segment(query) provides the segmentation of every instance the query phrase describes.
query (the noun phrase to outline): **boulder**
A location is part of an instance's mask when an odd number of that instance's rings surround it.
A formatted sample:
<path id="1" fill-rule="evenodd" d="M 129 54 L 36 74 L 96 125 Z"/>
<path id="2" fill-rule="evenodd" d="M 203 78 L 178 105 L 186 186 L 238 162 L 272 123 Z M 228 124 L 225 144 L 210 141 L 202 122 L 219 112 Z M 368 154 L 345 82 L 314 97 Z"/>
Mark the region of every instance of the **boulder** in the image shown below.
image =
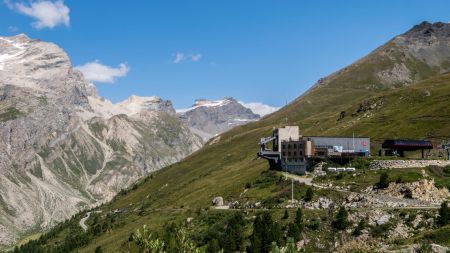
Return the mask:
<path id="1" fill-rule="evenodd" d="M 213 198 L 212 202 L 214 206 L 223 206 L 224 204 L 223 197 L 219 196 L 214 198 Z"/>

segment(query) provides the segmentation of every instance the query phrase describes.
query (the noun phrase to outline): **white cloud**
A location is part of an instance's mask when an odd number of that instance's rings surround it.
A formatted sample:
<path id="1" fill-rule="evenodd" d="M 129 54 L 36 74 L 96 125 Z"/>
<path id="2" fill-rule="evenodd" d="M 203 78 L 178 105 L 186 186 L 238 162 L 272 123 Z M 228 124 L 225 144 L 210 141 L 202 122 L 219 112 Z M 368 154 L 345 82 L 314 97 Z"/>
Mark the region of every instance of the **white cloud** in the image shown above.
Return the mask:
<path id="1" fill-rule="evenodd" d="M 175 59 L 174 58 L 173 63 L 177 64 L 178 63 L 182 62 L 185 58 L 184 54 L 179 52 L 177 54 L 176 52 Z"/>
<path id="2" fill-rule="evenodd" d="M 240 101 L 238 102 L 243 105 L 243 106 L 252 110 L 255 114 L 259 114 L 262 117 L 266 115 L 274 112 L 281 108 L 279 107 L 274 107 L 258 102 L 253 102 L 247 103 Z"/>
<path id="3" fill-rule="evenodd" d="M 18 27 L 14 26 L 8 26 L 8 31 L 11 32 L 16 32 L 20 29 Z"/>
<path id="4" fill-rule="evenodd" d="M 130 67 L 125 63 L 119 64 L 117 68 L 112 67 L 101 64 L 98 60 L 86 63 L 83 65 L 77 66 L 74 68 L 81 71 L 84 75 L 86 79 L 93 82 L 108 83 L 114 83 L 117 78 L 126 76 L 130 69 Z"/>
<path id="5" fill-rule="evenodd" d="M 202 56 L 203 55 L 198 53 L 196 54 L 188 54 L 180 52 L 177 52 L 175 55 L 174 60 L 173 58 L 172 63 L 176 64 L 181 63 L 187 61 L 197 62 L 201 60 Z"/>
<path id="6" fill-rule="evenodd" d="M 196 62 L 200 60 L 202 57 L 202 55 L 200 54 L 196 54 L 191 56 L 192 61 Z"/>
<path id="7" fill-rule="evenodd" d="M 64 25 L 68 28 L 70 25 L 69 8 L 65 5 L 63 0 L 52 1 L 46 0 L 31 1 L 29 4 L 21 3 L 14 3 L 10 0 L 6 0 L 5 2 L 8 7 L 20 13 L 33 18 L 35 21 L 31 23 L 33 27 L 37 29 L 49 28 L 51 29 L 59 25 Z"/>

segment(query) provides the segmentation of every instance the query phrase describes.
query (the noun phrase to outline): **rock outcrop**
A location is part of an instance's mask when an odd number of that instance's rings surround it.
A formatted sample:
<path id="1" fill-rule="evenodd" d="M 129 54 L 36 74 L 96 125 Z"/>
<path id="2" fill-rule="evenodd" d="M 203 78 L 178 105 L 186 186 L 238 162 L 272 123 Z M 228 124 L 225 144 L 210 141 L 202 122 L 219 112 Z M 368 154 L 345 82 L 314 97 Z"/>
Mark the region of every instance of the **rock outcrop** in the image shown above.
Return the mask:
<path id="1" fill-rule="evenodd" d="M 177 116 L 170 102 L 156 97 L 132 97 L 118 105 L 98 96 L 95 87 L 87 82 L 79 71 L 73 69 L 68 55 L 60 48 L 53 44 L 31 39 L 24 35 L 19 35 L 14 37 L 0 37 L 0 213 L 0 244 L 11 244 L 28 231 L 45 230 L 62 220 L 83 209 L 111 199 L 117 192 L 131 184 L 140 177 L 150 172 L 178 161 L 196 150 L 202 145 L 200 140 Z"/>

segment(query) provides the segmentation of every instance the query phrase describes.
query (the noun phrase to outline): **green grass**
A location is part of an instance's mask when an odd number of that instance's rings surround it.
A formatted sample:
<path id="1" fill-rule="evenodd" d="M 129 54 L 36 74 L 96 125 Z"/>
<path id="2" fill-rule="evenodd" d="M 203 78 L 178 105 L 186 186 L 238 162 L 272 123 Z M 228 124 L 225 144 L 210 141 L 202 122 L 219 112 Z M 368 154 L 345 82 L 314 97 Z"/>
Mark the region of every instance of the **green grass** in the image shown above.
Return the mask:
<path id="1" fill-rule="evenodd" d="M 380 81 L 374 74 L 380 70 L 386 70 L 393 66 L 393 61 L 378 54 L 393 44 L 389 43 L 369 56 L 328 78 L 324 86 L 314 87 L 303 96 L 276 112 L 260 120 L 233 129 L 207 144 L 199 151 L 179 162 L 163 169 L 140 181 L 139 185 L 101 208 L 105 212 L 121 208 L 129 210 L 121 216 L 121 225 L 96 238 L 86 247 L 79 249 L 79 252 L 93 252 L 96 246 L 101 245 L 105 252 L 113 252 L 123 247 L 130 233 L 146 224 L 150 226 L 153 231 L 158 232 L 166 222 L 175 219 L 180 221 L 191 215 L 193 210 L 211 207 L 211 200 L 217 196 L 222 196 L 226 202 L 247 199 L 253 201 L 259 200 L 274 204 L 289 196 L 289 183 L 278 182 L 278 176 L 269 179 L 263 172 L 268 170 L 267 161 L 255 159 L 258 148 L 258 141 L 261 137 L 270 135 L 273 128 L 287 124 L 300 126 L 301 135 L 328 135 L 349 136 L 353 134 L 372 137 L 372 153 L 384 138 L 426 138 L 438 142 L 443 139 L 450 138 L 450 74 L 437 76 L 407 87 L 395 83 L 394 88 Z M 356 190 L 372 185 L 379 180 L 379 172 L 363 171 L 354 178 L 349 173 L 336 180 L 336 184 L 352 184 Z M 421 176 L 419 169 L 391 170 L 389 174 L 392 182 L 400 175 L 404 182 L 418 180 Z M 416 68 L 416 80 L 428 77 L 435 74 L 435 70 L 416 61 L 406 63 Z M 330 234 L 323 225 L 319 231 L 311 231 L 310 237 L 318 236 L 323 241 L 328 241 Z M 380 105 L 363 113 L 356 112 L 361 104 L 369 105 L 381 101 Z M 95 161 L 91 161 L 87 150 L 82 150 L 85 157 L 82 162 L 85 166 L 96 166 Z M 161 128 L 167 136 L 163 141 L 170 146 L 176 136 L 173 132 L 168 134 L 165 130 L 171 128 Z M 335 192 L 321 189 L 317 194 L 338 198 L 342 197 Z M 298 186 L 296 190 L 296 197 L 301 197 L 306 187 Z M 92 130 L 99 135 L 104 128 L 90 125 Z M 143 132 L 144 141 L 154 140 L 150 133 Z M 249 182 L 252 186 L 245 195 L 240 197 Z M 341 111 L 346 111 L 346 117 L 338 121 Z M 394 54 L 395 61 L 403 61 L 400 55 Z M 322 217 L 321 210 L 310 215 Z M 282 215 L 283 210 L 275 211 L 276 215 Z M 139 215 L 139 210 L 145 210 L 144 215 Z M 310 247 L 309 251 L 318 251 Z M 99 154 L 98 161 L 103 157 Z M 178 124 L 174 121 L 169 124 Z"/>
<path id="2" fill-rule="evenodd" d="M 325 184 L 331 183 L 335 186 L 350 186 L 351 191 L 360 191 L 365 189 L 370 186 L 372 186 L 379 182 L 380 177 L 381 173 L 387 172 L 389 177 L 389 183 L 395 182 L 400 177 L 402 182 L 405 183 L 417 181 L 422 178 L 421 169 L 405 168 L 407 169 L 394 169 L 386 171 L 382 170 L 359 170 L 353 173 L 349 172 L 339 173 L 329 173 L 325 176 L 319 177 L 313 180 L 318 183 Z"/>
<path id="3" fill-rule="evenodd" d="M 440 188 L 445 187 L 450 190 L 450 167 L 444 167 L 446 168 L 431 166 L 427 169 L 428 174 L 429 174 L 434 178 L 436 187 Z"/>

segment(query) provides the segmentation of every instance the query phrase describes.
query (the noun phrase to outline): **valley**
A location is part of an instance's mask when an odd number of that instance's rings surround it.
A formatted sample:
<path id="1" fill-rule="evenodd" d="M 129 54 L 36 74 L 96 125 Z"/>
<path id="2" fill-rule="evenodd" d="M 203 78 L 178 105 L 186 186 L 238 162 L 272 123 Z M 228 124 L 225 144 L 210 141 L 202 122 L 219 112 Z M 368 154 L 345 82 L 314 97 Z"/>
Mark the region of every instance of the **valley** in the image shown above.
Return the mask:
<path id="1" fill-rule="evenodd" d="M 87 219 L 89 230 L 85 233 L 77 223 L 86 215 L 85 211 L 58 225 L 39 240 L 26 244 L 15 252 L 30 252 L 27 247 L 49 252 L 93 252 L 100 249 L 106 252 L 138 252 L 137 233 L 152 233 L 151 241 L 164 240 L 169 253 L 181 246 L 180 238 L 188 237 L 187 243 L 209 252 L 224 248 L 229 252 L 247 249 L 247 252 L 259 252 L 255 235 L 259 229 L 268 229 L 271 239 L 289 248 L 290 237 L 296 237 L 296 247 L 309 252 L 399 252 L 436 249 L 449 250 L 449 225 L 445 220 L 449 181 L 448 166 L 375 170 L 369 166 L 378 159 L 390 159 L 375 156 L 383 139 L 427 139 L 438 145 L 450 138 L 450 105 L 450 76 L 446 60 L 450 54 L 449 24 L 424 22 L 390 41 L 359 61 L 321 80 L 303 95 L 278 111 L 259 120 L 238 126 L 207 141 L 200 150 L 161 170 L 152 172 L 120 192 L 110 201 L 88 211 L 102 211 Z M 298 125 L 302 135 L 371 136 L 371 158 L 352 161 L 356 172 L 310 174 L 311 185 L 284 179 L 284 173 L 270 170 L 267 162 L 256 157 L 259 138 L 271 135 L 272 129 L 286 125 Z M 227 208 L 214 208 L 212 200 L 220 196 Z M 326 167 L 334 164 L 325 160 L 325 166 L 317 170 L 326 172 Z M 428 159 L 445 159 L 434 153 Z M 416 152 L 405 159 L 418 158 Z M 259 224 L 260 219 L 265 219 L 267 226 Z M 236 234 L 231 233 L 227 228 L 236 229 Z M 303 216 L 296 214 L 302 209 Z"/>

